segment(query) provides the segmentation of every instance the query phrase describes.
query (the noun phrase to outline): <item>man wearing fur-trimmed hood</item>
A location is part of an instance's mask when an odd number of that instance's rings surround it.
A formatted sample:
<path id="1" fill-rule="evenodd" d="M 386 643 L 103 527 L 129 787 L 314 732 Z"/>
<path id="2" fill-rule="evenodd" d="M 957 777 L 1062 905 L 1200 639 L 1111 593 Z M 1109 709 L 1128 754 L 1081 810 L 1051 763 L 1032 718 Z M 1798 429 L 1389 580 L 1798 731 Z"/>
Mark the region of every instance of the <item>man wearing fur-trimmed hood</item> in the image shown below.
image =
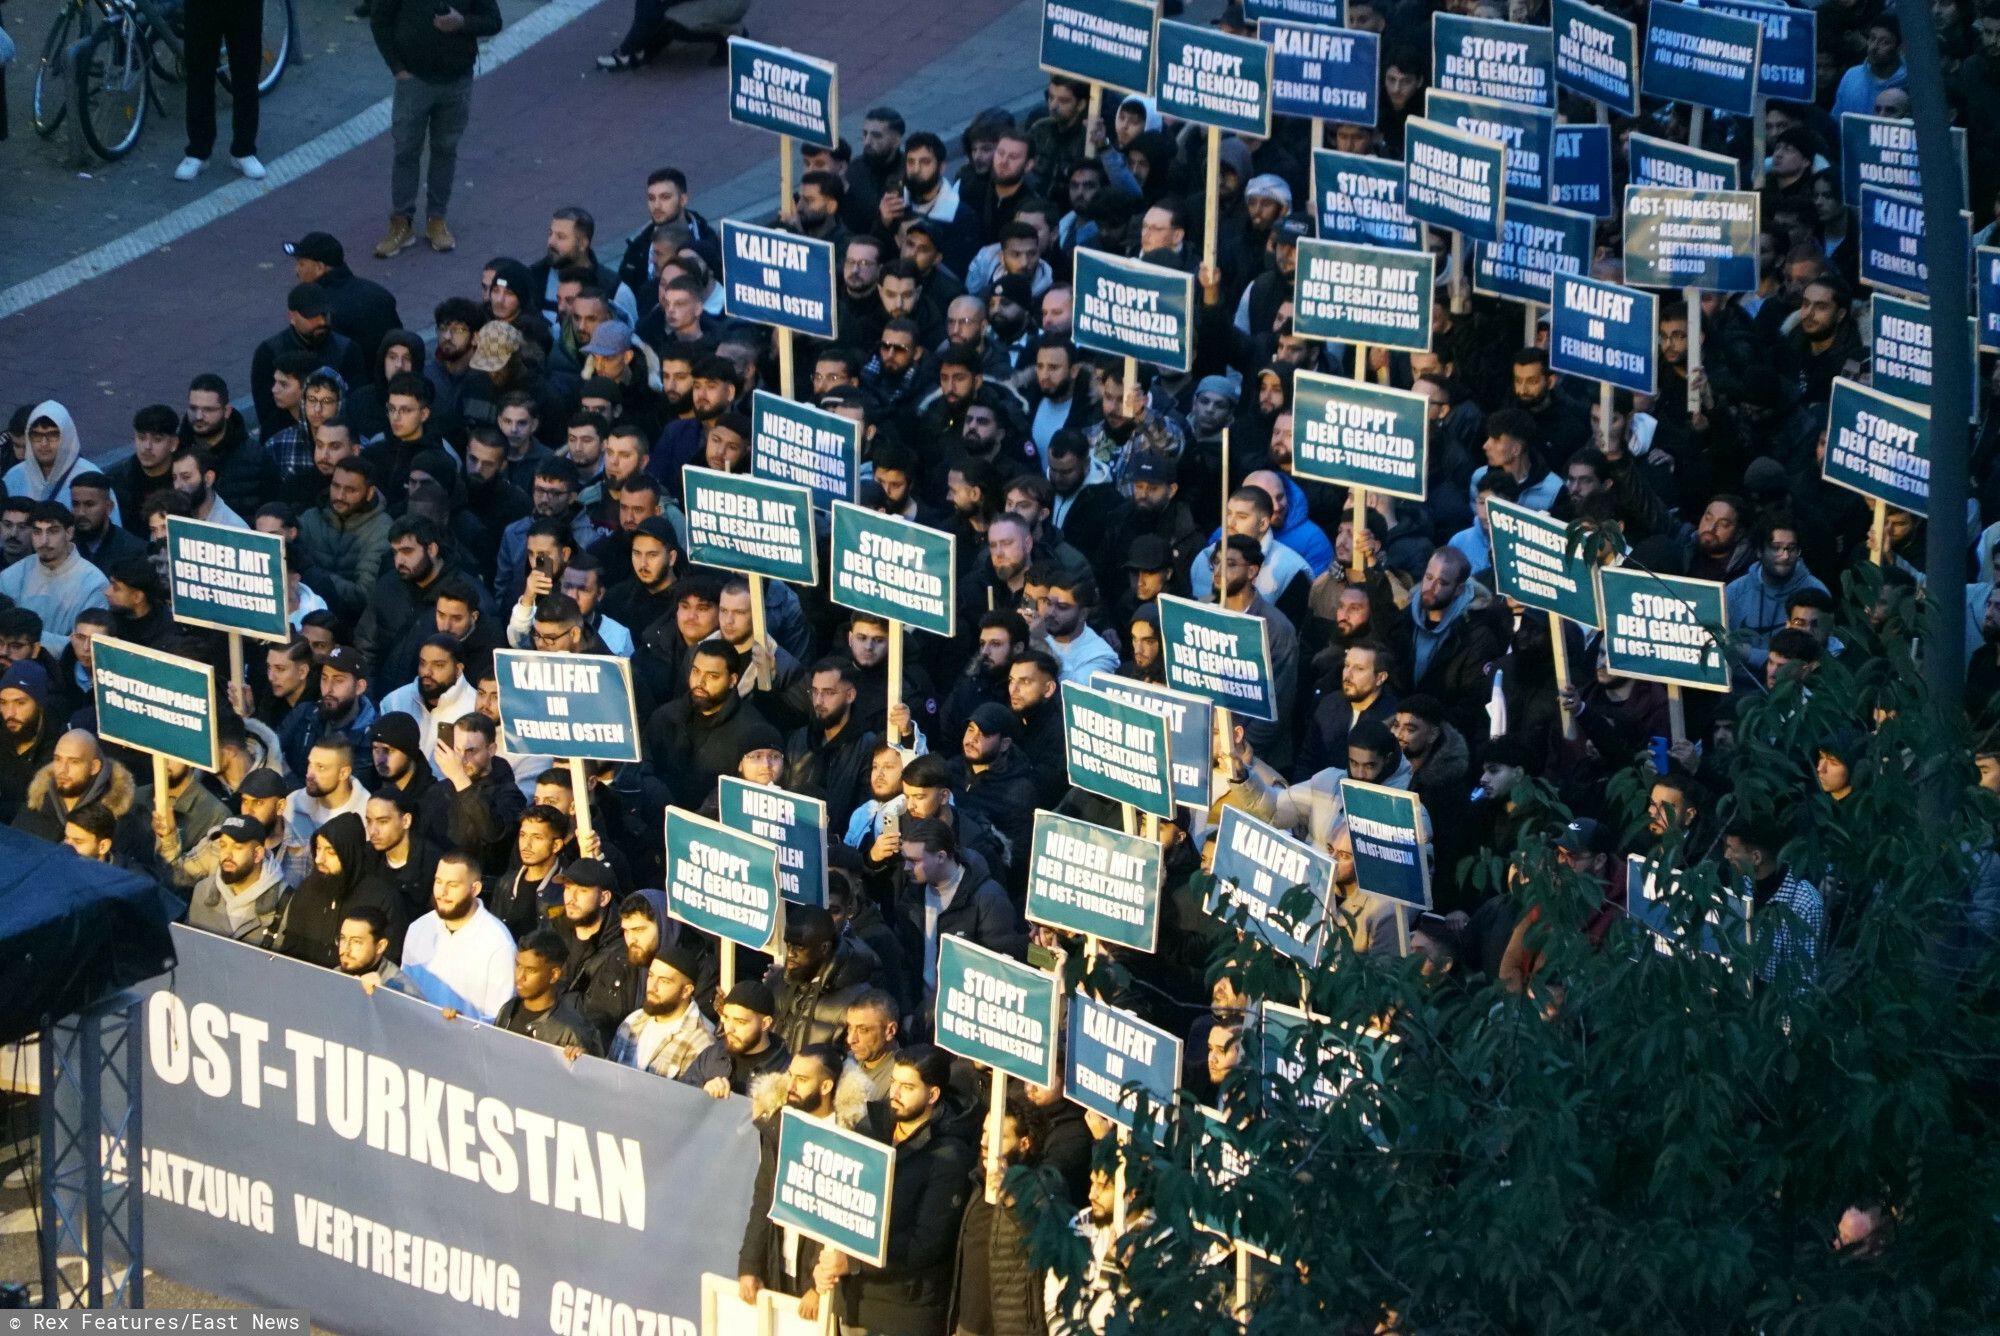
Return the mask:
<path id="1" fill-rule="evenodd" d="M 61 841 L 68 814 L 91 802 L 101 802 L 123 824 L 134 806 L 136 790 L 132 776 L 122 764 L 104 754 L 96 737 L 84 729 L 71 729 L 56 742 L 52 758 L 30 780 L 26 800 L 12 823 L 14 828 L 54 843 Z"/>
<path id="2" fill-rule="evenodd" d="M 783 1110 L 788 1108 L 806 1117 L 851 1129 L 867 1114 L 868 1085 L 858 1072 L 843 1073 L 839 1048 L 831 1044 L 816 1044 L 795 1052 L 785 1073 L 770 1073 L 753 1079 L 750 1092 L 754 1120 L 760 1136 L 760 1159 L 738 1262 L 740 1294 L 745 1303 L 754 1303 L 762 1287 L 801 1297 L 800 1315 L 810 1320 L 817 1313 L 818 1298 L 811 1280 L 821 1245 L 768 1219 L 776 1178 L 777 1144 Z"/>

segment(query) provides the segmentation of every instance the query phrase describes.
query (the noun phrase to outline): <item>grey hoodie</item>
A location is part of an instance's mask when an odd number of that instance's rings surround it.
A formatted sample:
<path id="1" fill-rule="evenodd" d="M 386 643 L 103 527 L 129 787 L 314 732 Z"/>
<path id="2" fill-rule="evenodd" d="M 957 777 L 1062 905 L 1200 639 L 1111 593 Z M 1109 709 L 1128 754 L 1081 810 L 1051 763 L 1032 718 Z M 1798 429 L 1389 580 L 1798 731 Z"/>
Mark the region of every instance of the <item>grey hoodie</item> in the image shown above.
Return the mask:
<path id="1" fill-rule="evenodd" d="M 74 477 L 90 470 L 81 464 L 80 438 L 71 415 L 61 403 L 51 400 L 36 404 L 29 416 L 29 423 L 44 419 L 54 422 L 61 432 L 61 441 L 53 465 L 46 471 L 35 461 L 32 451 L 4 475 L 7 496 L 25 496 L 37 502 L 52 500 L 70 505 L 70 484 Z"/>

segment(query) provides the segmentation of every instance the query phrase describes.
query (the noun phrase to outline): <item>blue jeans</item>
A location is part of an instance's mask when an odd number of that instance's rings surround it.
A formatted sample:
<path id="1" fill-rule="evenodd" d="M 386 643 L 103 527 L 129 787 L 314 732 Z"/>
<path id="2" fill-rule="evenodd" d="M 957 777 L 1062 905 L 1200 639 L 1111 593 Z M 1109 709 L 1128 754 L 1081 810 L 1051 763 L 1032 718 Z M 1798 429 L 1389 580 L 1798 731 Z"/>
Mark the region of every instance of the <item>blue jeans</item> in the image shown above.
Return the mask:
<path id="1" fill-rule="evenodd" d="M 452 83 L 434 84 L 415 76 L 395 81 L 392 105 L 392 214 L 414 220 L 422 154 L 428 138 L 427 217 L 444 218 L 452 190 L 458 146 L 469 120 L 473 76 L 470 72 Z"/>

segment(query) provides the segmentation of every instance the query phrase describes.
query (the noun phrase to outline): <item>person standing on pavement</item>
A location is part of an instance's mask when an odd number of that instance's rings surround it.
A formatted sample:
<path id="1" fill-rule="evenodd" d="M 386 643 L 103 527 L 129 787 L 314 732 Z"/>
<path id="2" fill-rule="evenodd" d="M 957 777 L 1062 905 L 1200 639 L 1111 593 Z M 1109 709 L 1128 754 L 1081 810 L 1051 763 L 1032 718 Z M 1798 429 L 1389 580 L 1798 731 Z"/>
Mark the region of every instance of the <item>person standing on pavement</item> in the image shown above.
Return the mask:
<path id="1" fill-rule="evenodd" d="M 177 181 L 190 182 L 205 169 L 216 139 L 216 92 L 220 55 L 227 42 L 232 113 L 231 162 L 248 180 L 263 180 L 268 173 L 257 155 L 256 143 L 259 126 L 259 81 L 263 60 L 262 0 L 204 0 L 186 6 L 185 54 L 187 147 L 173 175 Z"/>
<path id="2" fill-rule="evenodd" d="M 424 236 L 435 252 L 448 252 L 456 246 L 445 220 L 455 173 L 457 149 L 469 119 L 478 38 L 498 35 L 503 21 L 495 0 L 378 0 L 371 8 L 370 23 L 375 42 L 396 80 L 392 106 L 392 214 L 388 232 L 374 250 L 378 258 L 389 259 L 416 243 L 414 221 L 420 162 L 427 140 L 430 152 Z"/>

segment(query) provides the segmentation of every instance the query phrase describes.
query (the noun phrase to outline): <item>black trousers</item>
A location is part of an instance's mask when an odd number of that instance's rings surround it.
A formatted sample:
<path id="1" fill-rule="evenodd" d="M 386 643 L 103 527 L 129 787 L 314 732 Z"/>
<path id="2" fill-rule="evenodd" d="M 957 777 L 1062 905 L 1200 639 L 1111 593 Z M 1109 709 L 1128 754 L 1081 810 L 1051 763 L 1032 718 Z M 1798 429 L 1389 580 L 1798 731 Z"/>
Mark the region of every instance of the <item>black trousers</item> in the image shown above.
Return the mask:
<path id="1" fill-rule="evenodd" d="M 259 119 L 257 84 L 261 68 L 263 0 L 187 0 L 185 13 L 187 156 L 207 160 L 212 154 L 216 137 L 216 102 L 220 56 L 226 41 L 229 60 L 232 107 L 231 156 L 243 157 L 255 154 Z"/>

